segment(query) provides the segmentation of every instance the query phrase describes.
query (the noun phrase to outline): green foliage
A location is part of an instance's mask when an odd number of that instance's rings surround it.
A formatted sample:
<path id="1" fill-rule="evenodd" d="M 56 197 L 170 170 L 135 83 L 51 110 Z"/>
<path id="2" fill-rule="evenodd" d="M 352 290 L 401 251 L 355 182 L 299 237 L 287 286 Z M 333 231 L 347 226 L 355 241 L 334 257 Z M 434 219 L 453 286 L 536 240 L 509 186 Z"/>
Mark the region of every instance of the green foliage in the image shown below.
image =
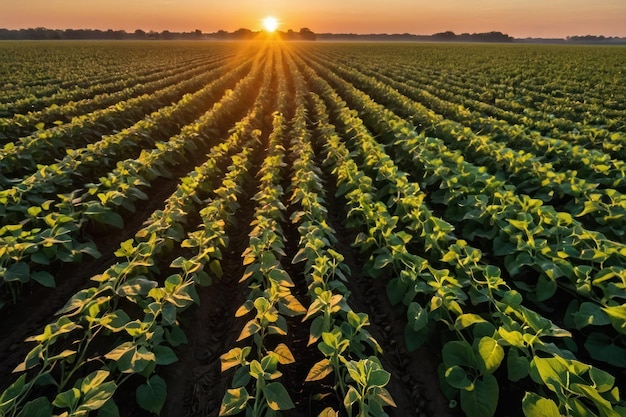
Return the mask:
<path id="1" fill-rule="evenodd" d="M 178 187 L 136 232 L 115 250 L 116 260 L 67 301 L 46 326 L 25 341 L 31 345 L 0 397 L 1 416 L 120 416 L 113 394 L 130 378 L 139 379 L 136 402 L 149 413 L 160 414 L 168 391 L 158 369 L 177 362 L 176 347 L 187 342 L 179 314 L 200 300 L 197 287 L 232 278 L 221 254 L 228 244 L 227 228 L 248 232 L 241 279 L 250 290 L 235 315 L 245 319 L 236 346 L 221 356 L 222 371 L 231 378 L 219 414 L 273 416 L 296 407 L 283 380 L 284 367 L 298 365 L 287 344 L 293 324 L 309 328 L 308 346 L 322 353 L 304 381 L 321 388 L 316 400 L 334 392 L 348 415 L 386 416 L 384 408 L 395 405 L 386 387 L 391 376 L 380 364 L 381 347 L 369 331 L 369 316 L 352 310 L 348 283 L 354 276 L 385 280 L 388 299 L 405 318 L 404 341 L 409 351 L 434 342 L 433 334 L 441 334 L 440 387 L 467 417 L 496 415 L 501 384 L 516 383 L 529 388 L 520 406 L 526 416 L 626 416 L 616 379 L 595 364 L 625 368 L 626 299 L 625 196 L 624 84 L 615 71 L 623 51 L 585 50 L 594 69 L 564 50 L 493 47 L 401 46 L 381 50 L 370 45 L 307 47 L 266 44 L 243 59 L 229 47 L 190 58 L 179 51 L 158 52 L 163 65 L 157 72 L 151 59 L 114 60 L 92 67 L 66 55 L 72 69 L 42 61 L 31 72 L 19 65 L 7 72 L 0 95 L 0 307 L 6 302 L 19 303 L 35 284 L 52 290 L 63 280 L 64 263 L 80 263 L 101 255 L 90 237 L 122 228 L 139 205 L 159 192 L 163 178 Z M 329 204 L 345 203 L 347 229 L 359 254 L 346 252 L 332 227 L 340 224 Z M 247 182 L 255 185 L 253 221 L 247 226 L 237 223 Z M 340 412 L 327 407 L 319 416 L 337 416 Z M 188 164 L 196 165 L 186 176 L 176 178 Z M 565 310 L 560 299 L 571 298 Z"/>

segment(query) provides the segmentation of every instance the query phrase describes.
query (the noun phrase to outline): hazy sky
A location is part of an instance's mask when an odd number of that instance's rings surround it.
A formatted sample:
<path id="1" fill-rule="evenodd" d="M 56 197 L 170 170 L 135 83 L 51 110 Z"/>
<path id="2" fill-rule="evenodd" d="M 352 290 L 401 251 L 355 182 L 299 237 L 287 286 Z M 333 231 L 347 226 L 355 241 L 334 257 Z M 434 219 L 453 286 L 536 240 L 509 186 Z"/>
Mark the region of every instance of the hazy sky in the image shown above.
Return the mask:
<path id="1" fill-rule="evenodd" d="M 515 37 L 564 37 L 570 35 L 585 35 L 626 36 L 626 0 L 441 0 L 437 1 L 393 0 L 389 1 L 367 0 L 232 0 L 220 1 L 198 0 L 0 0 L 0 28 L 20 28 L 43 27 L 54 29 L 78 28 L 127 30 L 188 31 L 199 29 L 206 33 L 222 29 L 232 31 L 240 28 L 261 29 L 261 19 L 267 15 L 274 15 L 281 21 L 280 30 L 309 28 L 315 32 L 356 33 L 400 33 L 429 34 L 450 30 L 457 33 L 500 31 Z"/>

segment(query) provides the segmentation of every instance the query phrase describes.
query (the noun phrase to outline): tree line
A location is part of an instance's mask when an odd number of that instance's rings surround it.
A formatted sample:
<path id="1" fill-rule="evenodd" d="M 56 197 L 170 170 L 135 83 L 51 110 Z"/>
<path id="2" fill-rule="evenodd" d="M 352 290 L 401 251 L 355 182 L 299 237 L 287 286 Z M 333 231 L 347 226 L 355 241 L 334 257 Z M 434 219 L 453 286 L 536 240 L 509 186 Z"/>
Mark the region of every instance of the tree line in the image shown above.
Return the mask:
<path id="1" fill-rule="evenodd" d="M 173 32 L 166 30 L 160 32 L 154 31 L 146 31 L 138 29 L 133 32 L 128 32 L 124 30 L 74 29 L 51 29 L 39 27 L 24 29 L 0 29 L 0 39 L 5 40 L 208 40 L 212 39 L 221 40 L 250 40 L 264 33 L 243 28 L 232 32 L 221 30 L 211 33 L 204 33 L 198 29 L 188 32 Z M 275 36 L 285 40 L 316 40 L 316 34 L 308 28 L 303 28 L 298 31 L 289 30 L 276 32 Z"/>

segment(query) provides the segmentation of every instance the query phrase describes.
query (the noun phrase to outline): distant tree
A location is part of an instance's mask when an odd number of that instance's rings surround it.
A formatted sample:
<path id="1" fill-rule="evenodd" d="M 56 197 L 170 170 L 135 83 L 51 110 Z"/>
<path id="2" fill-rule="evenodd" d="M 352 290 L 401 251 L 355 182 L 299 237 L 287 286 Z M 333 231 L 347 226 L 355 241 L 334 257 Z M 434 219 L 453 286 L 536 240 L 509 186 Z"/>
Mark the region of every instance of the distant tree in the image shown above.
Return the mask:
<path id="1" fill-rule="evenodd" d="M 219 30 L 213 35 L 218 39 L 226 39 L 229 35 L 227 31 L 223 30 Z"/>
<path id="2" fill-rule="evenodd" d="M 166 40 L 170 40 L 174 38 L 173 34 L 169 31 L 167 30 L 163 30 L 160 34 L 160 39 Z"/>
<path id="3" fill-rule="evenodd" d="M 288 29 L 286 33 L 281 33 L 283 39 L 288 40 L 293 40 L 296 38 L 296 34 L 292 29 Z"/>
<path id="4" fill-rule="evenodd" d="M 312 41 L 316 40 L 316 34 L 308 28 L 304 27 L 305 28 L 301 28 L 299 33 L 302 40 L 307 40 Z"/>
<path id="5" fill-rule="evenodd" d="M 146 32 L 140 29 L 138 29 L 134 31 L 134 39 L 147 39 L 148 36 Z"/>
<path id="6" fill-rule="evenodd" d="M 437 40 L 447 41 L 451 41 L 456 40 L 457 36 L 454 32 L 450 31 L 444 31 L 446 32 L 437 33 L 431 36 Z"/>
<path id="7" fill-rule="evenodd" d="M 570 42 L 581 43 L 601 43 L 607 40 L 608 39 L 604 36 L 600 35 L 601 36 L 588 35 L 584 35 L 586 36 L 568 36 L 566 37 L 566 41 Z"/>
<path id="8" fill-rule="evenodd" d="M 252 39 L 255 35 L 251 30 L 243 28 L 234 31 L 233 34 L 233 38 L 239 40 L 243 40 Z"/>

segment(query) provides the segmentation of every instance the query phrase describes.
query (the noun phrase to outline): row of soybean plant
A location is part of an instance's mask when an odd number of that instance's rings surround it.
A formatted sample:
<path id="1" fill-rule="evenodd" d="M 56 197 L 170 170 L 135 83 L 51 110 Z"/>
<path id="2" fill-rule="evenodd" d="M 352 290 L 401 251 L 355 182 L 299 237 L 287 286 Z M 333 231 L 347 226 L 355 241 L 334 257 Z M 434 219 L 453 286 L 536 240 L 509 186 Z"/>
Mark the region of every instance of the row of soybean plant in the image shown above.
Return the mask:
<path id="1" fill-rule="evenodd" d="M 196 77 L 211 70 L 225 60 L 227 56 L 210 56 L 210 57 L 168 66 L 159 70 L 153 68 L 148 71 L 135 71 L 133 75 L 125 74 L 123 80 L 118 83 L 108 83 L 103 79 L 96 80 L 103 92 L 96 91 L 78 100 L 73 100 L 69 96 L 67 101 L 50 105 L 37 111 L 32 110 L 25 114 L 15 114 L 11 117 L 0 118 L 0 143 L 6 145 L 11 142 L 26 142 L 29 136 L 45 135 L 44 130 L 57 126 L 66 125 L 65 131 L 76 134 L 78 121 L 83 120 L 83 132 L 88 132 L 87 128 L 91 125 L 93 131 L 106 127 L 106 123 L 117 123 L 113 127 L 136 115 L 140 109 L 144 109 L 144 113 L 158 109 L 158 105 L 172 101 L 157 93 L 171 85 Z M 72 122 L 74 129 L 68 129 L 67 122 Z M 190 88 L 186 91 L 179 89 L 180 93 L 195 91 Z M 96 126 L 95 119 L 100 122 Z"/>
<path id="2" fill-rule="evenodd" d="M 386 76 L 381 74 L 388 67 L 381 67 L 382 63 L 375 65 L 371 63 L 353 66 L 363 73 L 374 77 L 412 99 L 443 116 L 488 136 L 490 139 L 498 141 L 500 148 L 511 147 L 518 151 L 522 150 L 540 156 L 543 163 L 550 163 L 557 171 L 575 170 L 576 175 L 591 183 L 597 182 L 608 187 L 618 187 L 624 185 L 626 170 L 623 158 L 612 158 L 610 154 L 594 149 L 589 149 L 572 140 L 568 137 L 559 139 L 528 129 L 529 126 L 523 123 L 512 125 L 507 121 L 492 117 L 484 117 L 482 113 L 459 105 L 464 99 L 464 91 L 452 97 L 440 98 L 425 91 L 425 80 L 411 80 L 413 73 L 397 70 Z"/>
<path id="3" fill-rule="evenodd" d="M 624 118 L 624 109 L 618 105 L 625 92 L 619 82 L 619 55 L 599 50 L 594 51 L 594 67 L 599 62 L 603 63 L 603 71 L 583 71 L 576 73 L 567 70 L 564 62 L 584 67 L 592 61 L 585 61 L 567 48 L 540 51 L 532 46 L 521 53 L 508 48 L 490 51 L 486 48 L 475 49 L 477 59 L 468 61 L 465 56 L 451 54 L 437 61 L 431 60 L 425 65 L 415 66 L 405 59 L 401 59 L 408 74 L 420 74 L 419 79 L 427 79 L 431 91 L 444 95 L 454 90 L 462 96 L 471 97 L 486 103 L 493 103 L 492 110 L 505 110 L 507 115 L 517 115 L 513 123 L 526 124 L 545 133 L 557 136 L 562 133 L 568 140 L 582 140 L 587 143 L 598 145 L 621 128 L 620 119 Z M 525 53 L 549 56 L 551 60 L 549 65 L 535 65 L 536 59 L 526 60 Z M 490 59 L 484 60 L 480 53 L 492 54 L 498 65 L 484 66 Z M 454 58 L 462 58 L 465 65 L 459 66 Z"/>
<path id="4" fill-rule="evenodd" d="M 390 60 L 388 56 L 379 56 L 377 61 L 369 60 L 376 67 L 377 74 L 371 72 L 372 67 L 365 64 L 358 65 L 360 69 L 371 75 L 384 75 L 378 79 L 385 80 L 403 93 L 431 108 L 441 105 L 439 112 L 444 115 L 460 115 L 463 122 L 470 125 L 483 126 L 483 130 L 489 127 L 496 129 L 502 128 L 511 130 L 520 129 L 534 139 L 546 140 L 542 135 L 565 140 L 552 142 L 566 148 L 568 152 L 577 152 L 588 148 L 602 150 L 619 159 L 624 159 L 626 137 L 623 132 L 617 131 L 618 126 L 607 126 L 608 121 L 588 122 L 559 117 L 543 110 L 537 110 L 527 106 L 520 107 L 514 100 L 504 98 L 492 99 L 492 91 L 473 83 L 468 83 L 466 79 L 462 81 L 450 74 L 444 80 L 411 65 L 399 57 Z M 595 105 L 590 105 L 580 112 L 601 118 L 601 110 Z M 560 82 L 567 83 L 568 79 L 560 78 Z M 363 57 L 354 57 L 363 63 Z M 477 84 L 486 85 L 492 84 L 483 82 Z M 570 150 L 570 145 L 579 145 Z M 554 108 L 557 104 L 547 105 Z"/>
<path id="5" fill-rule="evenodd" d="M 548 163 L 531 152 L 510 148 L 492 138 L 493 135 L 481 135 L 474 133 L 472 129 L 438 114 L 433 109 L 402 95 L 390 84 L 364 75 L 351 68 L 342 67 L 329 61 L 324 61 L 325 66 L 330 67 L 358 87 L 365 88 L 372 97 L 381 103 L 398 109 L 401 116 L 410 118 L 416 125 L 425 127 L 427 133 L 443 139 L 449 147 L 459 148 L 466 158 L 475 160 L 478 164 L 486 166 L 494 173 L 503 170 L 521 192 L 532 194 L 546 202 L 561 201 L 561 205 L 571 207 L 570 211 L 587 222 L 595 223 L 594 227 L 606 234 L 611 238 L 623 242 L 624 214 L 626 214 L 626 196 L 613 187 L 621 187 L 626 179 L 626 166 L 623 161 L 611 159 L 608 155 L 595 151 L 588 151 L 580 147 L 572 147 L 578 151 L 568 153 L 569 157 L 576 157 L 575 153 L 584 154 L 579 159 L 579 166 L 588 171 L 587 166 L 593 171 L 585 176 L 579 175 L 573 170 L 556 170 L 552 163 Z M 516 144 L 523 142 L 520 135 L 509 132 L 515 139 Z M 603 188 L 598 188 L 598 179 L 605 179 Z M 564 155 L 559 157 L 563 160 L 569 160 Z"/>
<path id="6" fill-rule="evenodd" d="M 420 89 L 407 87 L 406 81 L 399 82 L 389 78 L 377 76 L 385 83 L 427 107 L 447 116 L 457 114 L 453 118 L 472 128 L 489 134 L 465 136 L 470 132 L 466 127 L 459 137 L 469 141 L 460 147 L 466 156 L 471 156 L 476 162 L 489 167 L 493 172 L 503 168 L 512 174 L 512 179 L 526 191 L 539 191 L 539 195 L 544 201 L 559 200 L 565 195 L 573 199 L 571 210 L 578 216 L 596 223 L 596 228 L 623 242 L 624 211 L 626 207 L 626 198 L 619 190 L 623 190 L 626 177 L 626 166 L 620 157 L 611 157 L 610 153 L 606 153 L 595 149 L 588 149 L 575 142 L 543 136 L 536 132 L 525 132 L 526 126 L 512 126 L 505 122 L 491 118 L 485 118 L 476 113 L 461 115 L 457 102 L 445 103 L 437 106 L 437 99 L 420 99 Z M 369 74 L 375 74 L 370 70 L 364 70 Z"/>
<path id="7" fill-rule="evenodd" d="M 324 358 L 313 365 L 306 378 L 306 382 L 321 381 L 334 372 L 334 387 L 350 416 L 356 403 L 360 416 L 382 415 L 383 398 L 393 405 L 390 395 L 384 388 L 389 379 L 389 374 L 383 370 L 376 356 L 365 357 L 366 344 L 375 355 L 381 350 L 376 342 L 363 327 L 369 324 L 367 315 L 352 312 L 347 304 L 347 291 L 343 281 L 349 271 L 341 255 L 331 248 L 335 240 L 334 233 L 324 220 L 325 209 L 321 184 L 314 174 L 319 171 L 312 161 L 313 155 L 306 119 L 305 102 L 306 88 L 300 75 L 296 73 L 291 62 L 286 62 L 294 81 L 296 92 L 296 110 L 289 129 L 282 113 L 274 113 L 274 129 L 270 135 L 268 154 L 260 171 L 261 183 L 255 198 L 258 202 L 248 248 L 244 253 L 244 264 L 248 265 L 242 279 L 250 282 L 251 293 L 236 314 L 245 315 L 254 312 L 256 316 L 247 322 L 239 337 L 240 342 L 252 337 L 252 346 L 235 347 L 222 356 L 222 370 L 235 368 L 232 383 L 223 400 L 220 415 L 232 415 L 245 411 L 251 415 L 274 415 L 295 406 L 282 382 L 279 366 L 294 363 L 295 359 L 288 346 L 283 342 L 289 331 L 287 317 L 304 316 L 303 321 L 311 321 L 309 345 L 316 343 Z M 307 310 L 289 291 L 295 284 L 280 262 L 284 259 L 284 235 L 281 223 L 285 222 L 284 192 L 281 185 L 286 154 L 282 144 L 287 134 L 291 137 L 291 154 L 294 159 L 291 186 L 292 193 L 291 204 L 300 204 L 300 210 L 294 211 L 291 218 L 299 227 L 300 237 L 299 250 L 292 263 L 306 262 L 304 274 L 311 303 Z M 279 86 L 284 85 L 283 72 L 278 70 Z M 327 408 L 320 415 L 336 415 L 334 410 Z M 285 107 L 285 98 L 281 97 L 280 109 Z M 253 396 L 246 387 L 252 383 Z"/>
<path id="8" fill-rule="evenodd" d="M 503 265 L 518 288 L 541 308 L 552 300 L 558 288 L 570 294 L 575 294 L 563 316 L 557 318 L 570 329 L 579 331 L 590 325 L 600 326 L 586 334 L 585 348 L 595 360 L 602 361 L 618 367 L 625 367 L 626 363 L 621 359 L 625 351 L 620 347 L 625 333 L 623 278 L 626 252 L 623 245 L 606 239 L 602 234 L 586 229 L 568 213 L 560 212 L 536 199 L 518 194 L 516 189 L 464 160 L 458 152 L 448 150 L 441 140 L 416 133 L 409 123 L 360 93 L 355 96 L 362 101 L 357 105 L 362 116 L 370 120 L 374 130 L 396 148 L 396 161 L 406 161 L 406 166 L 414 172 L 421 172 L 427 183 L 439 183 L 439 188 L 430 199 L 447 205 L 446 217 L 461 225 L 464 237 L 471 241 L 486 239 L 493 242 L 493 255 L 504 258 Z M 523 277 L 529 273 L 527 268 L 533 268 L 538 277 L 534 282 Z"/>
<path id="9" fill-rule="evenodd" d="M 301 209 L 292 215 L 292 221 L 297 224 L 300 236 L 299 251 L 293 258 L 294 263 L 305 262 L 305 276 L 311 302 L 304 320 L 311 320 L 309 345 L 316 343 L 324 358 L 314 364 L 307 377 L 307 381 L 323 380 L 327 375 L 334 374 L 334 387 L 339 398 L 350 416 L 356 404 L 359 416 L 385 416 L 384 407 L 396 405 L 386 387 L 391 375 L 382 366 L 379 357 L 383 352 L 378 343 L 367 330 L 369 319 L 367 313 L 355 312 L 348 305 L 349 291 L 346 286 L 351 272 L 342 255 L 334 248 L 337 242 L 333 228 L 327 223 L 328 213 L 321 169 L 317 165 L 310 132 L 306 130 L 306 111 L 300 106 L 294 123 L 291 152 L 297 156 L 293 164 L 292 191 L 291 201 L 300 205 Z M 294 60 L 289 60 L 290 72 L 297 75 L 296 92 L 308 92 L 307 85 L 296 67 Z M 304 93 L 298 97 L 304 100 Z"/>
<path id="10" fill-rule="evenodd" d="M 125 89 L 135 84 L 134 78 L 138 75 L 148 81 L 153 76 L 165 75 L 175 68 L 189 67 L 223 53 L 219 48 L 191 51 L 180 48 L 155 47 L 143 49 L 132 45 L 127 45 L 120 48 L 111 48 L 112 44 L 108 45 L 100 44 L 97 48 L 81 47 L 75 49 L 71 46 L 58 44 L 44 51 L 39 46 L 31 45 L 18 46 L 4 45 L 0 53 L 10 54 L 13 59 L 3 65 L 3 78 L 5 82 L 0 98 L 0 117 L 23 116 L 51 107 L 60 106 L 72 101 L 77 102 L 99 95 Z M 58 60 L 51 65 L 53 59 Z"/>
<path id="11" fill-rule="evenodd" d="M 3 182 L 8 183 L 17 181 L 23 176 L 33 173 L 39 164 L 49 164 L 64 156 L 67 150 L 86 146 L 100 139 L 105 131 L 120 131 L 134 128 L 128 127 L 140 123 L 146 123 L 145 119 L 151 117 L 157 120 L 163 115 L 166 108 L 175 109 L 171 104 L 182 100 L 185 95 L 195 93 L 214 80 L 226 69 L 234 70 L 237 65 L 231 61 L 224 62 L 220 60 L 204 68 L 192 70 L 192 74 L 186 73 L 173 75 L 150 84 L 147 91 L 136 97 L 130 98 L 73 118 L 68 122 L 47 129 L 43 129 L 5 144 L 0 153 L 1 158 L 0 172 L 4 175 Z"/>
<path id="12" fill-rule="evenodd" d="M 544 395 L 556 396 L 557 402 L 529 392 L 523 402 L 524 413 L 532 416 L 541 407 L 541 412 L 571 409 L 586 409 L 587 403 L 603 412 L 619 410 L 619 392 L 613 386 L 614 378 L 606 373 L 575 360 L 571 353 L 551 342 L 551 338 L 570 335 L 545 318 L 522 305 L 523 297 L 500 277 L 500 268 L 481 261 L 481 252 L 453 235 L 451 225 L 433 215 L 423 202 L 426 197 L 417 184 L 409 181 L 366 130 L 353 111 L 342 107 L 342 99 L 323 81 L 312 88 L 322 93 L 333 114 L 337 114 L 345 136 L 361 144 L 354 152 L 360 156 L 364 169 L 374 169 L 374 179 L 361 170 L 337 135 L 326 136 L 329 155 L 336 165 L 334 169 L 339 188 L 349 202 L 349 215 L 354 223 L 363 223 L 362 231 L 354 242 L 372 253 L 370 270 L 376 275 L 386 268 L 392 268 L 394 278 L 389 282 L 388 293 L 393 303 L 407 305 L 407 341 L 410 347 L 416 347 L 427 339 L 434 322 L 442 322 L 452 333 L 443 348 L 443 364 L 440 368 L 442 386 L 452 398 L 458 393 L 463 411 L 469 416 L 494 415 L 498 399 L 499 385 L 493 374 L 503 363 L 507 346 L 507 368 L 509 379 L 518 380 L 530 375 Z M 558 395 L 573 388 L 567 375 L 576 374 L 577 391 L 568 396 Z M 327 79 L 335 77 L 326 68 L 312 64 Z M 455 267 L 452 275 L 448 269 L 436 268 L 439 263 Z M 328 112 L 320 100 L 320 115 Z M 560 376 L 557 383 L 551 380 L 556 373 Z M 431 259 L 417 255 L 415 251 L 422 252 Z M 367 155 L 362 149 L 368 140 Z M 598 386 L 597 379 L 604 381 L 603 387 Z"/>
<path id="13" fill-rule="evenodd" d="M 190 154 L 196 146 L 200 147 L 212 137 L 211 128 L 218 128 L 226 123 L 239 103 L 240 91 L 249 89 L 255 78 L 252 73 L 242 79 L 237 77 L 251 64 L 247 62 L 232 72 L 209 83 L 195 95 L 186 97 L 175 106 L 192 115 L 197 113 L 198 101 L 224 94 L 218 104 L 193 122 L 188 124 L 176 135 L 168 138 L 165 132 L 156 134 L 174 111 L 170 108 L 159 112 L 162 121 L 155 117 L 146 119 L 134 128 L 101 140 L 102 150 L 93 145 L 71 153 L 59 163 L 44 167 L 19 185 L 0 192 L 5 198 L 0 209 L 5 214 L 0 232 L 0 238 L 4 245 L 0 258 L 1 287 L 7 287 L 13 301 L 17 300 L 20 287 L 32 280 L 48 287 L 55 287 L 55 277 L 48 271 L 52 262 L 80 262 L 84 255 L 99 256 L 94 243 L 81 238 L 81 232 L 89 222 L 98 222 L 123 228 L 122 209 L 133 211 L 135 200 L 148 198 L 139 187 L 147 186 L 158 176 L 169 176 L 168 169 L 184 162 L 185 153 Z M 128 159 L 118 161 L 115 169 L 100 178 L 97 182 L 85 184 L 70 193 L 62 194 L 62 190 L 73 187 L 76 173 L 87 175 L 89 169 L 100 169 L 108 166 L 104 152 L 112 153 L 117 160 L 127 154 Z M 138 156 L 134 155 L 137 135 L 151 138 L 153 149 L 142 149 Z M 235 90 L 223 91 L 240 80 Z M 119 147 L 129 148 L 126 152 Z"/>
<path id="14" fill-rule="evenodd" d="M 230 387 L 224 395 L 219 412 L 221 416 L 233 415 L 244 411 L 251 416 L 274 415 L 280 411 L 295 407 L 281 379 L 283 374 L 278 367 L 296 362 L 292 353 L 284 341 L 288 332 L 287 318 L 303 314 L 307 311 L 291 292 L 294 283 L 280 261 L 285 255 L 284 234 L 281 224 L 284 220 L 283 189 L 281 185 L 285 148 L 281 145 L 288 128 L 284 114 L 289 104 L 287 96 L 287 83 L 283 72 L 280 50 L 272 47 L 272 55 L 275 59 L 271 72 L 277 79 L 277 111 L 272 113 L 272 130 L 269 135 L 263 161 L 257 173 L 259 179 L 258 190 L 252 198 L 256 203 L 247 247 L 242 254 L 245 271 L 239 282 L 246 283 L 250 289 L 244 302 L 235 313 L 236 317 L 253 316 L 245 324 L 236 341 L 248 343 L 243 347 L 234 347 L 220 357 L 222 373 L 231 369 L 232 377 Z"/>
<path id="15" fill-rule="evenodd" d="M 184 177 L 175 191 L 167 200 L 164 209 L 154 212 L 144 228 L 136 233 L 135 238 L 123 242 L 115 253 L 121 260 L 92 278 L 94 285 L 75 294 L 57 314 L 58 318 L 44 328 L 43 332 L 28 339 L 37 343 L 15 370 L 21 376 L 0 395 L 0 410 L 4 416 L 32 415 L 36 410 L 41 415 L 80 416 L 96 410 L 100 416 L 120 415 L 113 396 L 119 386 L 133 377 L 144 381 L 135 391 L 139 407 L 159 414 L 167 395 L 166 382 L 156 372 L 157 366 L 170 364 L 178 360 L 173 349 L 187 340 L 177 321 L 177 314 L 198 300 L 195 286 L 210 284 L 212 277 L 221 275 L 221 249 L 226 243 L 224 227 L 237 203 L 235 198 L 238 187 L 248 170 L 249 144 L 255 142 L 258 135 L 255 125 L 259 107 L 258 102 L 245 118 L 237 124 L 227 140 L 211 148 L 207 161 Z M 189 258 L 181 257 L 174 259 L 169 267 L 173 273 L 162 280 L 158 263 L 177 244 L 193 253 Z M 184 241 L 189 212 L 199 211 L 203 223 L 199 229 L 188 233 Z M 236 89 L 233 93 L 235 102 L 241 103 L 250 90 Z M 219 187 L 215 187 L 230 154 L 229 170 Z M 252 72 L 259 74 L 263 71 L 262 63 L 256 62 Z M 42 396 L 37 386 L 49 386 L 48 396 Z"/>

